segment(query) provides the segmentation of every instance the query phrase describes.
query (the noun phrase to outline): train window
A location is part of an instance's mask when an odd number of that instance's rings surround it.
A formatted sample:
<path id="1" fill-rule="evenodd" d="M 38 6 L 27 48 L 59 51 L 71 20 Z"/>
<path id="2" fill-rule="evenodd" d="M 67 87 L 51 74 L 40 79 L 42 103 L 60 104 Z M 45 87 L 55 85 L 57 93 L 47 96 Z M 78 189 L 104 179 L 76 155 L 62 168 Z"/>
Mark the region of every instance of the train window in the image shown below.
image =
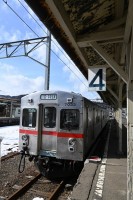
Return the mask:
<path id="1" fill-rule="evenodd" d="M 49 128 L 54 128 L 56 125 L 56 108 L 54 107 L 45 107 L 44 110 L 44 127 Z"/>
<path id="2" fill-rule="evenodd" d="M 60 128 L 62 129 L 69 130 L 73 130 L 77 129 L 75 130 L 79 129 L 79 116 L 80 118 L 79 110 L 73 109 L 63 109 L 61 110 L 60 123 Z"/>
<path id="3" fill-rule="evenodd" d="M 30 109 L 27 108 L 25 109 L 23 109 L 23 115 L 22 122 L 22 126 L 27 127 L 33 127 L 33 129 L 36 125 L 36 113 L 37 113 L 36 109 L 32 108 L 28 108 Z"/>

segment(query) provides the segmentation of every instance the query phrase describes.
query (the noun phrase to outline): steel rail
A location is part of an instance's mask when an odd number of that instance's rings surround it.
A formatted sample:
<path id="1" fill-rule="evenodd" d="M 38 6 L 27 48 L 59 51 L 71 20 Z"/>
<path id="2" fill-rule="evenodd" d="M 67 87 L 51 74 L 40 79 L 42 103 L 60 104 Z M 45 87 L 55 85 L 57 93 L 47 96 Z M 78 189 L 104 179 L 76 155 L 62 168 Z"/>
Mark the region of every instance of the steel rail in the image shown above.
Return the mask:
<path id="1" fill-rule="evenodd" d="M 10 155 L 2 156 L 1 159 L 2 162 L 9 159 L 14 157 L 15 156 L 19 155 L 21 153 L 18 152 L 16 152 Z"/>
<path id="2" fill-rule="evenodd" d="M 49 200 L 53 200 L 57 199 L 58 195 L 59 197 L 59 191 L 60 193 L 63 188 L 65 184 L 65 181 L 61 181 L 61 182 L 54 191 L 48 199 Z"/>
<path id="3" fill-rule="evenodd" d="M 28 191 L 29 188 L 42 176 L 39 172 L 39 174 L 36 174 L 38 175 L 29 181 L 23 186 L 19 189 L 13 194 L 6 199 L 7 200 L 15 200 L 20 197 L 20 196 L 24 194 L 24 192 Z M 59 194 L 62 190 L 64 188 L 65 182 L 66 181 L 61 181 L 61 182 L 52 193 L 48 199 L 49 200 L 54 200 L 58 198 Z M 43 192 L 44 194 L 45 196 L 45 192 Z"/>
<path id="4" fill-rule="evenodd" d="M 31 186 L 32 185 L 42 176 L 39 172 L 36 176 L 36 177 L 33 178 L 29 181 L 23 186 L 12 195 L 7 198 L 7 200 L 15 200 L 21 196 L 23 193 L 24 195 L 24 191 L 25 193 Z"/>

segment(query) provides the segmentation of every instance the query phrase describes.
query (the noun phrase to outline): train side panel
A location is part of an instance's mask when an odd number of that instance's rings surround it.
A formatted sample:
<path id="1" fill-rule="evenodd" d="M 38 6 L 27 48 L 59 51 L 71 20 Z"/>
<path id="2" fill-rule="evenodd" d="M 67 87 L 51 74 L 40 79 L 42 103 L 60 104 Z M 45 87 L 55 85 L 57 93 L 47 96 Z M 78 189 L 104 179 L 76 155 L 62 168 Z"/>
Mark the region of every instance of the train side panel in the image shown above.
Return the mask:
<path id="1" fill-rule="evenodd" d="M 93 130 L 94 126 L 93 121 L 93 108 L 91 104 L 91 102 L 87 101 L 84 97 L 83 106 L 83 125 L 84 141 L 84 158 L 87 153 L 89 149 L 93 142 L 94 138 L 94 134 Z"/>
<path id="2" fill-rule="evenodd" d="M 106 109 L 102 108 L 99 106 L 84 98 L 83 111 L 83 124 L 84 142 L 84 157 L 87 154 L 90 148 L 91 147 L 98 136 L 107 122 L 108 119 L 107 116 L 108 111 Z"/>

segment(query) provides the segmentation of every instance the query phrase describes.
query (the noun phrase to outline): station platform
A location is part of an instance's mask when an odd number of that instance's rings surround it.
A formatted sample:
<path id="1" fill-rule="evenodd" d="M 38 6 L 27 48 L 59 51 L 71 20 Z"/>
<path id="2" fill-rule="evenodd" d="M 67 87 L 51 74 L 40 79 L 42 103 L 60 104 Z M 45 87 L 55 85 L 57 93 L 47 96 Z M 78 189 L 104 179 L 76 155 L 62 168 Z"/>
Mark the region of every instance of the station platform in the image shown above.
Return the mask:
<path id="1" fill-rule="evenodd" d="M 119 154 L 118 151 L 118 137 L 116 132 L 117 128 L 117 123 L 114 119 L 110 121 L 110 131 L 105 149 L 104 155 L 105 155 L 103 159 L 99 162 L 100 161 L 93 162 L 88 159 L 85 162 L 84 167 L 80 175 L 76 184 L 73 189 L 72 195 L 71 196 L 71 200 L 100 200 L 98 199 L 107 200 L 126 200 L 127 198 L 127 131 L 126 124 L 123 124 L 122 133 L 122 137 L 123 141 L 122 144 L 122 148 L 123 154 Z"/>

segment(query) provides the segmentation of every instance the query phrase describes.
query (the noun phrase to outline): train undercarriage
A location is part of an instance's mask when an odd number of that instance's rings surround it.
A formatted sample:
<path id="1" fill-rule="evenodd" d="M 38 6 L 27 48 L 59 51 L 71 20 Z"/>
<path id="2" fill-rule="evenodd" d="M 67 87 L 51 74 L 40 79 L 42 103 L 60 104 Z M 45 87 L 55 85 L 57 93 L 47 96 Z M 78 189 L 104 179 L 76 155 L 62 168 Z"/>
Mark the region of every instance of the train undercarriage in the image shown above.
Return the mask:
<path id="1" fill-rule="evenodd" d="M 34 160 L 35 165 L 38 169 L 42 175 L 48 178 L 62 178 L 71 176 L 75 176 L 78 175 L 81 170 L 83 166 L 83 161 L 81 161 L 65 160 L 53 158 L 47 157 L 43 157 L 39 158 L 37 156 Z"/>

